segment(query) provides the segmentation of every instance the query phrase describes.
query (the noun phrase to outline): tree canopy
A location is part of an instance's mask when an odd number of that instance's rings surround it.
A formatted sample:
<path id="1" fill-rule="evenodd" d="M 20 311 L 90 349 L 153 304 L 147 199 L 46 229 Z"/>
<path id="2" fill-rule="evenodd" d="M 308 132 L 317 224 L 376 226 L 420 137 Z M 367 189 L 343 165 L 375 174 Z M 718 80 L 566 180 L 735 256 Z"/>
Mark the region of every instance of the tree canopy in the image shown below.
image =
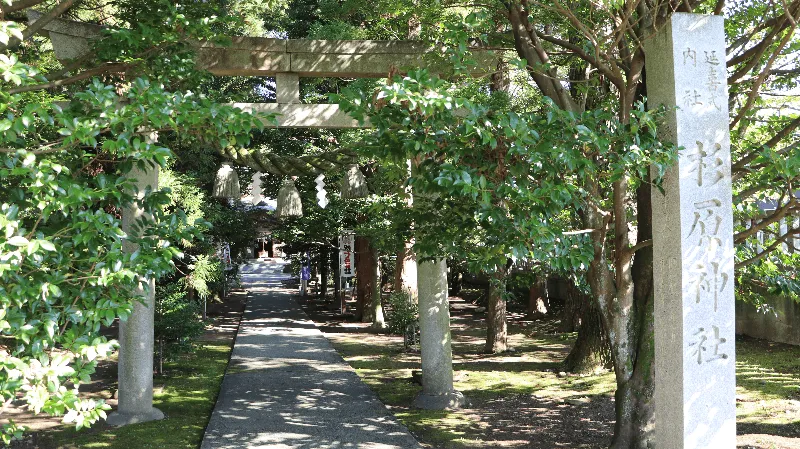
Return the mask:
<path id="1" fill-rule="evenodd" d="M 76 391 L 115 344 L 102 336 L 100 328 L 128 315 L 143 277 L 167 278 L 192 264 L 180 256 L 203 235 L 223 237 L 224 230 L 210 231 L 206 218 L 236 215 L 221 202 L 205 208 L 175 198 L 195 191 L 176 180 L 170 184 L 178 194 L 160 188 L 137 195 L 131 171 L 160 167 L 196 177 L 207 188 L 217 163 L 225 159 L 239 163 L 241 173 L 268 172 L 265 190 L 274 194 L 285 176 L 297 174 L 304 201 L 314 203 L 314 176 L 323 171 L 329 184 L 337 180 L 343 166 L 356 162 L 370 176 L 371 199 L 347 203 L 334 198 L 330 206 L 285 224 L 284 233 L 300 242 L 297 251 L 326 247 L 343 227 L 356 227 L 386 253 L 397 252 L 411 236 L 421 258 L 450 255 L 468 261 L 473 270 L 494 273 L 511 263 L 542 263 L 583 278 L 597 306 L 611 347 L 618 386 L 615 448 L 647 447 L 652 439 L 653 325 L 651 192 L 681 149 L 658 138 L 657 130 L 664 111 L 647 109 L 646 41 L 677 11 L 726 16 L 727 55 L 718 55 L 727 73 L 732 144 L 737 286 L 738 297 L 763 306 L 765 295 L 778 293 L 800 301 L 798 230 L 800 169 L 798 95 L 800 1 L 679 0 L 560 1 L 492 0 L 479 3 L 403 0 L 174 2 L 163 0 L 132 1 L 4 0 L 0 25 L 0 225 L 3 231 L 0 241 L 0 391 L 7 402 L 21 396 L 32 411 L 63 415 L 81 428 L 104 416 L 105 405 L 80 399 Z M 439 49 L 452 69 L 438 77 L 424 70 L 390 71 L 384 81 L 315 79 L 302 82 L 302 101 L 317 102 L 328 98 L 374 128 L 367 131 L 264 130 L 272 118 L 245 113 L 222 103 L 233 100 L 273 101 L 274 83 L 260 78 L 215 77 L 195 68 L 194 43 L 203 39 L 224 45 L 235 33 L 286 38 L 421 40 Z M 60 17 L 103 27 L 79 58 L 59 60 L 42 29 Z M 498 72 L 484 78 L 468 76 L 474 49 L 494 51 Z M 120 213 L 135 203 L 147 211 L 138 235 L 124 235 Z M 5 442 L 20 431 L 11 423 L 2 430 Z M 133 254 L 122 251 L 125 240 L 139 246 Z M 415 194 L 413 205 L 406 199 L 408 186 Z"/>

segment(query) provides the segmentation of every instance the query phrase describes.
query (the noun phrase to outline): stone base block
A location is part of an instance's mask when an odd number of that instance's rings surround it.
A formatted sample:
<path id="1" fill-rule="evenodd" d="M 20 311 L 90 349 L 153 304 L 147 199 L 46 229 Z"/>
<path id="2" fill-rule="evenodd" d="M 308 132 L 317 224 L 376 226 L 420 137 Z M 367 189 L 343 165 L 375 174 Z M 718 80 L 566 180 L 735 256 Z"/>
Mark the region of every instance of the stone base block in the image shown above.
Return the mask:
<path id="1" fill-rule="evenodd" d="M 145 413 L 133 414 L 114 412 L 108 415 L 107 424 L 118 427 L 133 424 L 163 419 L 165 414 L 156 408 L 152 408 L 149 413 Z"/>
<path id="2" fill-rule="evenodd" d="M 418 408 L 430 410 L 452 410 L 461 408 L 469 404 L 466 398 L 461 392 L 453 391 L 449 393 L 436 395 L 421 393 L 414 400 L 413 405 Z"/>

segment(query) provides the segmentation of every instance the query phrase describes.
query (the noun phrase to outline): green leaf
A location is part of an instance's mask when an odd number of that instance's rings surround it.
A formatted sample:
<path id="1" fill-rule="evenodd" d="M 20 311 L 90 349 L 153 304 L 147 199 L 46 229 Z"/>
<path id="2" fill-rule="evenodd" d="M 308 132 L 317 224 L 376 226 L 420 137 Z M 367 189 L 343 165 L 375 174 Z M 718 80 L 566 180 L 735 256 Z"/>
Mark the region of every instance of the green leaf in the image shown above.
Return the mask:
<path id="1" fill-rule="evenodd" d="M 26 238 L 22 236 L 14 236 L 7 241 L 8 244 L 19 247 L 28 246 L 29 242 L 30 241 Z"/>

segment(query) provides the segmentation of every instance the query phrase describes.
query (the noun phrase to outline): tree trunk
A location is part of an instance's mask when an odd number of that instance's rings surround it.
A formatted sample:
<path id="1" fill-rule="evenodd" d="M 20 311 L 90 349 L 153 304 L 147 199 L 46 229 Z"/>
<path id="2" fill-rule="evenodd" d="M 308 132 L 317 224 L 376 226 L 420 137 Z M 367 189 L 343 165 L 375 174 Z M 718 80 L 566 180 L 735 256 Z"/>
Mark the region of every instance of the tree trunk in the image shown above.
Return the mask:
<path id="1" fill-rule="evenodd" d="M 529 318 L 534 319 L 544 318 L 548 311 L 547 276 L 543 274 L 536 274 L 535 279 L 529 289 L 529 298 L 527 314 Z"/>
<path id="2" fill-rule="evenodd" d="M 397 292 L 402 291 L 403 285 L 402 281 L 403 269 L 403 262 L 406 256 L 406 248 L 405 246 L 396 253 L 396 262 L 394 270 L 393 291 Z"/>
<path id="3" fill-rule="evenodd" d="M 386 326 L 382 307 L 381 296 L 381 279 L 380 260 L 377 252 L 373 247 L 374 270 L 373 268 L 374 277 L 369 314 L 372 320 L 372 325 L 370 326 L 374 329 L 384 329 Z"/>
<path id="4" fill-rule="evenodd" d="M 576 373 L 592 373 L 602 368 L 612 368 L 610 348 L 603 329 L 601 317 L 596 307 L 590 305 L 585 308 L 582 316 L 577 338 L 569 354 L 563 363 L 565 371 Z"/>
<path id="5" fill-rule="evenodd" d="M 448 279 L 450 294 L 454 296 L 460 295 L 463 287 L 463 274 L 460 270 L 456 270 L 456 272 L 451 274 Z"/>
<path id="6" fill-rule="evenodd" d="M 586 228 L 594 230 L 591 235 L 594 253 L 587 275 L 593 298 L 602 319 L 611 350 L 617 388 L 615 407 L 616 416 L 615 433 L 611 448 L 616 449 L 641 449 L 646 447 L 646 432 L 641 425 L 648 419 L 646 407 L 640 410 L 637 394 L 647 392 L 638 386 L 641 380 L 637 360 L 637 349 L 633 343 L 638 332 L 633 300 L 633 282 L 623 272 L 630 269 L 619 262 L 624 254 L 617 255 L 617 258 L 611 259 L 612 247 L 620 248 L 622 243 L 627 245 L 626 236 L 613 244 L 608 240 L 612 215 L 602 209 L 595 203 L 589 202 L 581 214 Z M 590 186 L 592 197 L 601 198 L 596 185 Z M 614 271 L 609 265 L 613 259 L 614 265 Z"/>
<path id="7" fill-rule="evenodd" d="M 397 254 L 397 264 L 395 268 L 394 287 L 394 292 L 404 292 L 408 293 L 414 303 L 418 302 L 417 285 L 417 270 L 416 257 L 413 250 L 413 240 L 406 242 L 401 250 Z"/>
<path id="8" fill-rule="evenodd" d="M 339 253 L 338 249 L 332 251 L 332 260 L 331 260 L 333 268 L 334 284 L 334 304 L 339 306 L 340 313 L 344 314 L 345 308 L 344 296 L 341 288 L 341 277 L 339 261 Z"/>
<path id="9" fill-rule="evenodd" d="M 634 283 L 635 318 L 638 330 L 635 349 L 632 353 L 635 358 L 632 362 L 634 372 L 628 381 L 618 385 L 616 397 L 616 418 L 615 437 L 611 447 L 615 449 L 631 448 L 640 449 L 655 447 L 655 411 L 653 399 L 655 382 L 653 265 L 653 254 L 652 245 L 636 251 L 632 271 Z M 637 241 L 642 242 L 652 238 L 652 210 L 650 184 L 643 183 L 637 191 Z"/>
<path id="10" fill-rule="evenodd" d="M 573 280 L 566 280 L 560 277 L 559 282 L 567 282 L 566 295 L 564 299 L 564 307 L 561 313 L 559 332 L 575 332 L 579 329 L 581 322 L 581 317 L 585 314 L 584 310 L 590 306 L 591 298 L 583 293 L 575 284 Z"/>
<path id="11" fill-rule="evenodd" d="M 488 297 L 487 320 L 487 336 L 485 348 L 485 353 L 500 353 L 507 350 L 507 334 L 506 301 L 505 296 L 507 272 L 508 268 L 504 267 L 498 267 L 497 271 L 491 274 L 491 278 Z"/>
<path id="12" fill-rule="evenodd" d="M 610 345 L 617 386 L 615 401 L 616 424 L 614 438 L 610 447 L 614 449 L 651 449 L 655 446 L 654 437 L 655 421 L 653 397 L 654 387 L 653 293 L 652 284 L 652 247 L 646 247 L 638 250 L 630 267 L 626 266 L 626 255 L 618 253 L 614 260 L 615 272 L 609 270 L 608 222 L 590 210 L 585 224 L 597 230 L 592 236 L 596 254 L 590 266 L 588 278 Z M 646 184 L 637 191 L 638 203 L 637 241 L 647 241 L 652 234 L 649 192 Z M 627 242 L 617 242 L 617 249 L 629 246 Z M 620 229 L 616 229 L 614 234 L 619 234 Z"/>
<path id="13" fill-rule="evenodd" d="M 579 322 L 577 339 L 564 362 L 565 371 L 576 373 L 589 373 L 594 372 L 601 368 L 612 368 L 611 351 L 599 311 L 589 295 L 585 294 L 574 282 L 569 282 L 567 286 L 568 302 L 572 304 L 575 316 Z"/>
<path id="14" fill-rule="evenodd" d="M 371 288 L 372 284 L 371 279 L 374 275 L 371 249 L 367 238 L 357 235 L 354 242 L 355 250 L 356 282 L 356 303 L 355 320 L 365 322 L 369 321 L 367 314 L 369 299 L 371 296 Z"/>
<path id="15" fill-rule="evenodd" d="M 158 365 L 157 374 L 162 375 L 164 374 L 163 367 L 164 356 L 163 347 L 163 339 L 160 338 L 159 341 L 158 361 Z"/>
<path id="16" fill-rule="evenodd" d="M 319 252 L 320 262 L 319 268 L 320 272 L 320 284 L 318 290 L 320 298 L 325 299 L 327 294 L 327 286 L 329 274 L 329 269 L 328 252 L 323 249 Z"/>
<path id="17" fill-rule="evenodd" d="M 645 347 L 640 347 L 638 356 L 634 365 L 633 375 L 627 380 L 618 384 L 615 396 L 615 412 L 616 418 L 615 435 L 610 448 L 615 449 L 653 449 L 655 445 L 655 409 L 653 400 L 654 386 L 654 358 L 645 356 L 647 352 L 654 352 L 653 336 L 651 332 L 641 343 Z M 652 318 L 647 326 L 652 328 Z"/>

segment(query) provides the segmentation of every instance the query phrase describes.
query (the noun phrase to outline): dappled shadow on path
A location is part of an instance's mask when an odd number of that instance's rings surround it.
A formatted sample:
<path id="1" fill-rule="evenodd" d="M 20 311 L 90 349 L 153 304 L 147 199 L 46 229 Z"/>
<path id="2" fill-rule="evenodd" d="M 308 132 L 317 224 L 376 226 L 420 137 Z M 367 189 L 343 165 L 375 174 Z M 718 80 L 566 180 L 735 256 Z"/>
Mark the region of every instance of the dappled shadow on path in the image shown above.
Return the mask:
<path id="1" fill-rule="evenodd" d="M 528 395 L 512 395 L 483 400 L 475 398 L 470 409 L 463 412 L 475 418 L 486 442 L 497 447 L 534 448 L 607 448 L 613 435 L 614 421 L 614 403 L 612 399 L 604 396 L 573 403 Z"/>
<path id="2" fill-rule="evenodd" d="M 411 382 L 411 370 L 420 369 L 418 352 L 403 350 L 402 337 L 375 333 L 365 324 L 327 310 L 328 302 L 310 297 L 301 301 L 309 314 L 325 327 L 326 335 L 349 363 L 423 442 L 442 448 L 514 448 L 537 449 L 568 448 L 596 449 L 609 447 L 615 423 L 613 391 L 615 386 L 613 373 L 583 376 L 563 373 L 561 362 L 570 350 L 575 334 L 558 333 L 557 320 L 543 321 L 516 320 L 509 323 L 510 344 L 516 351 L 499 354 L 482 354 L 486 333 L 485 316 L 463 302 L 452 308 L 452 332 L 456 388 L 464 392 L 470 402 L 468 408 L 456 411 L 426 411 L 413 408 L 411 404 L 420 387 Z M 748 348 L 737 337 L 737 375 L 738 449 L 800 449 L 800 348 L 788 348 L 767 342 Z"/>
<path id="3" fill-rule="evenodd" d="M 400 424 L 346 363 L 290 296 L 290 291 L 282 288 L 280 282 L 285 275 L 257 267 L 249 267 L 249 278 L 242 277 L 252 295 L 238 334 L 221 392 L 201 447 L 205 449 L 255 447 L 286 448 L 358 448 L 391 449 L 419 448 L 418 444 L 405 427 Z"/>
<path id="4" fill-rule="evenodd" d="M 207 434 L 203 447 L 228 448 L 255 447 L 329 448 L 396 448 L 413 447 L 406 429 L 387 416 L 385 409 L 368 389 L 353 391 L 349 386 L 352 380 L 332 378 L 308 382 L 315 375 L 295 366 L 293 375 L 287 375 L 280 381 L 268 386 L 259 383 L 250 377 L 270 375 L 264 372 L 235 374 L 245 384 L 242 397 L 225 403 L 219 414 L 222 424 Z M 288 385 L 298 383 L 305 385 L 301 388 L 293 388 Z"/>
<path id="5" fill-rule="evenodd" d="M 752 434 L 766 434 L 791 438 L 800 438 L 800 416 L 796 422 L 782 424 L 760 423 L 737 423 L 737 432 L 739 435 Z M 798 447 L 800 449 L 800 439 L 796 442 Z"/>

